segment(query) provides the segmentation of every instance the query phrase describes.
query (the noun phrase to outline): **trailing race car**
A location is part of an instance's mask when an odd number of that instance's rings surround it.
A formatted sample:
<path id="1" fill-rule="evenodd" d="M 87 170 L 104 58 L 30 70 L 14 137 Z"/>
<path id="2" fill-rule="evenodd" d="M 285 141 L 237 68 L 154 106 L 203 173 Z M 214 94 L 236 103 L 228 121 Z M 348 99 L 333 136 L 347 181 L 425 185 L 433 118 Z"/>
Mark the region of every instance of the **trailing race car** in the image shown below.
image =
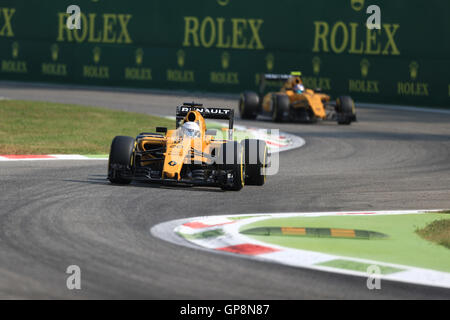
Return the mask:
<path id="1" fill-rule="evenodd" d="M 273 121 L 279 122 L 290 121 L 315 122 L 319 119 L 326 120 L 335 120 L 341 125 L 350 125 L 356 118 L 355 104 L 352 98 L 348 96 L 342 96 L 337 98 L 335 103 L 331 103 L 329 95 L 321 93 L 319 88 L 315 90 L 309 89 L 305 89 L 300 72 L 293 72 L 289 75 L 269 74 L 261 75 L 260 79 L 259 94 L 249 91 L 242 93 L 239 103 L 239 108 L 241 119 L 255 119 L 259 114 L 272 117 Z M 266 85 L 266 81 L 277 82 L 281 81 L 284 82 L 279 92 L 271 92 L 264 94 Z"/>
<path id="2" fill-rule="evenodd" d="M 264 185 L 266 178 L 266 168 L 268 164 L 268 149 L 264 141 L 252 139 L 245 139 L 240 143 L 233 140 L 233 123 L 234 113 L 233 109 L 213 108 L 205 108 L 200 104 L 186 103 L 176 109 L 176 131 L 161 127 L 156 128 L 156 133 L 141 133 L 135 138 L 124 136 L 118 136 L 113 139 L 110 151 L 108 167 L 108 178 L 112 184 L 128 184 L 133 180 L 166 183 L 221 187 L 224 190 L 240 190 L 245 185 Z M 206 130 L 205 118 L 228 120 L 229 124 L 228 129 L 223 130 L 226 135 L 225 139 L 216 139 L 217 130 Z"/>

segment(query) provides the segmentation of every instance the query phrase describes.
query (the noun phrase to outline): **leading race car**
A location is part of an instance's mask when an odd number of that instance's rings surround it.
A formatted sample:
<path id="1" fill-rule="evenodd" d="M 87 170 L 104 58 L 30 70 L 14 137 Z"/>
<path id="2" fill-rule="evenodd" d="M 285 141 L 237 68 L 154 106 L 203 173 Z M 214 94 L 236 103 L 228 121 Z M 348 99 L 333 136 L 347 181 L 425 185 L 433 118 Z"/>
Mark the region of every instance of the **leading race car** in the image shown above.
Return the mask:
<path id="1" fill-rule="evenodd" d="M 321 93 L 321 89 L 312 90 L 304 87 L 300 72 L 292 72 L 290 75 L 286 74 L 266 74 L 260 76 L 259 94 L 249 91 L 242 93 L 240 98 L 239 105 L 240 115 L 242 119 L 255 119 L 259 114 L 269 116 L 276 122 L 290 121 L 315 122 L 320 119 L 325 120 L 334 120 L 341 125 L 349 125 L 356 120 L 355 104 L 352 98 L 348 96 L 342 96 L 337 98 L 335 103 L 331 103 L 329 95 Z M 276 82 L 283 82 L 281 89 L 277 92 L 264 93 L 267 81 Z"/>
<path id="2" fill-rule="evenodd" d="M 114 184 L 129 184 L 132 180 L 136 180 L 163 183 L 221 187 L 224 190 L 240 190 L 245 185 L 263 185 L 266 180 L 266 168 L 268 164 L 268 149 L 264 141 L 252 139 L 245 139 L 240 143 L 233 140 L 233 123 L 234 113 L 233 109 L 213 108 L 205 108 L 201 104 L 191 103 L 186 103 L 176 109 L 176 130 L 170 130 L 160 127 L 156 128 L 157 133 L 141 133 L 135 138 L 124 136 L 118 136 L 113 139 L 110 151 L 108 167 L 108 180 Z M 206 130 L 205 118 L 228 120 L 229 124 L 228 129 L 224 130 L 227 136 L 223 139 L 216 139 L 217 130 Z"/>

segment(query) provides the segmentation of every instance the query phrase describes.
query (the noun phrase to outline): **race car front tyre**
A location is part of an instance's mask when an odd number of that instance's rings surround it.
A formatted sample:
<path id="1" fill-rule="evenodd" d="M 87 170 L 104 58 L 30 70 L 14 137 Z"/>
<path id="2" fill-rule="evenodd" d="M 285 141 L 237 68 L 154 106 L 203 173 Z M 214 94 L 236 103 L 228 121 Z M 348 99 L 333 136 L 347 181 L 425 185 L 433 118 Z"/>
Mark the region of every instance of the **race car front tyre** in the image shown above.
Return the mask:
<path id="1" fill-rule="evenodd" d="M 355 106 L 354 102 L 352 98 L 348 96 L 342 96 L 337 98 L 336 103 L 336 109 L 337 121 L 339 125 L 350 125 L 352 121 L 356 121 L 356 115 Z"/>
<path id="2" fill-rule="evenodd" d="M 241 190 L 245 183 L 245 168 L 243 158 L 243 149 L 241 144 L 235 141 L 229 141 L 221 146 L 220 158 L 221 156 L 222 167 L 227 173 L 226 181 L 224 183 L 221 187 L 222 190 L 237 191 Z M 228 174 L 231 174 L 231 184 L 229 179 Z"/>
<path id="3" fill-rule="evenodd" d="M 108 165 L 108 179 L 111 183 L 116 184 L 129 184 L 131 181 L 131 179 L 123 177 L 123 173 L 128 170 L 132 167 L 134 146 L 135 144 L 135 139 L 131 137 L 125 136 L 116 136 L 113 140 L 111 146 Z"/>
<path id="4" fill-rule="evenodd" d="M 276 122 L 282 122 L 287 120 L 289 116 L 290 108 L 290 101 L 288 96 L 284 94 L 274 94 L 272 97 L 272 120 Z"/>
<path id="5" fill-rule="evenodd" d="M 245 175 L 245 185 L 254 185 L 261 186 L 265 184 L 266 178 L 266 170 L 268 162 L 268 148 L 266 142 L 261 140 L 251 139 L 246 139 L 241 142 L 243 146 L 244 153 Z"/>
<path id="6" fill-rule="evenodd" d="M 242 92 L 239 102 L 239 109 L 240 115 L 242 119 L 255 119 L 257 116 L 259 105 L 259 96 L 254 92 L 247 91 L 243 93 Z"/>

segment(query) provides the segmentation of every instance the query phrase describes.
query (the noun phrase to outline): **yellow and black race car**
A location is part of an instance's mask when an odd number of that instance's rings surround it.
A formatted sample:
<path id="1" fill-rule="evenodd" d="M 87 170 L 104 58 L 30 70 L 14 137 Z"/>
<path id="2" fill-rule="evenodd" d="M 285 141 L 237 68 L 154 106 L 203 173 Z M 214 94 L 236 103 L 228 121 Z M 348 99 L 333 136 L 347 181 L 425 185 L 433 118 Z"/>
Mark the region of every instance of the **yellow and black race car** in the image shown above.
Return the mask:
<path id="1" fill-rule="evenodd" d="M 186 103 L 176 109 L 176 130 L 170 130 L 160 127 L 156 128 L 156 133 L 141 133 L 135 138 L 124 136 L 118 136 L 113 139 L 110 151 L 108 167 L 108 178 L 112 184 L 128 184 L 134 180 L 173 184 L 181 184 L 220 187 L 224 190 L 240 190 L 245 185 L 264 185 L 266 178 L 266 168 L 268 164 L 268 149 L 264 141 L 252 139 L 245 139 L 240 143 L 233 140 L 233 129 L 234 113 L 232 109 L 216 108 L 207 108 L 195 103 Z M 217 130 L 206 130 L 205 118 L 228 120 L 229 124 L 228 129 L 224 130 L 226 137 L 222 139 L 215 139 Z"/>
<path id="2" fill-rule="evenodd" d="M 356 113 L 354 101 L 350 96 L 342 96 L 337 98 L 335 103 L 331 103 L 329 95 L 321 93 L 319 89 L 312 90 L 304 87 L 300 72 L 293 72 L 290 74 L 266 74 L 260 76 L 259 94 L 255 92 L 247 91 L 242 94 L 239 103 L 239 110 L 242 119 L 255 119 L 259 114 L 269 116 L 276 122 L 290 121 L 315 122 L 320 119 L 323 120 L 333 120 L 342 125 L 349 125 L 356 120 Z M 268 81 L 271 85 L 281 82 L 281 89 L 277 92 L 271 92 L 265 93 L 265 88 Z"/>

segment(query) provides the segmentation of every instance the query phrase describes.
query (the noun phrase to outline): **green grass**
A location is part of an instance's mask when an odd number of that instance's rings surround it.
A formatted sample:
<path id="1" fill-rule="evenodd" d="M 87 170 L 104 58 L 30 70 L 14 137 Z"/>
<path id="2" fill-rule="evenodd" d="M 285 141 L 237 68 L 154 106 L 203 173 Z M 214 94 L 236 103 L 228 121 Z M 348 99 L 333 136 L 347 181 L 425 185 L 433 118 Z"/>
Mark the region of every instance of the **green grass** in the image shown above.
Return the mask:
<path id="1" fill-rule="evenodd" d="M 443 220 L 437 220 L 432 222 L 425 227 L 416 231 L 419 235 L 425 239 L 433 242 L 443 246 L 450 249 L 450 219 L 445 219 Z"/>
<path id="2" fill-rule="evenodd" d="M 142 114 L 111 110 L 103 108 L 44 102 L 5 100 L 0 100 L 0 154 L 87 154 L 94 156 L 101 154 L 107 156 L 112 139 L 118 135 L 130 136 L 134 137 L 141 132 L 154 132 L 157 126 L 167 127 L 171 129 L 175 129 L 175 120 Z M 220 130 L 221 126 L 218 122 L 208 122 L 206 126 L 210 129 L 218 129 L 217 138 L 227 139 L 227 135 Z M 248 132 L 236 130 L 233 138 L 238 141 L 244 138 L 253 137 Z"/>
<path id="3" fill-rule="evenodd" d="M 235 217 L 228 217 L 229 220 L 240 220 L 253 218 L 257 217 L 261 217 L 259 216 L 239 216 Z"/>
<path id="4" fill-rule="evenodd" d="M 287 247 L 351 257 L 361 258 L 384 262 L 420 267 L 450 272 L 450 252 L 447 248 L 421 238 L 415 231 L 434 221 L 446 218 L 448 215 L 440 213 L 428 213 L 426 214 L 390 215 L 368 216 L 344 216 L 310 217 L 278 218 L 257 222 L 244 226 L 241 231 L 252 228 L 261 227 L 274 227 L 278 226 L 287 227 L 335 228 L 364 229 L 387 234 L 390 238 L 373 240 L 353 239 L 319 238 L 275 236 L 250 236 L 254 239 Z"/>
<path id="5" fill-rule="evenodd" d="M 324 266 L 336 268 L 356 271 L 363 272 L 367 272 L 368 268 L 372 265 L 369 264 L 353 261 L 341 259 L 337 259 L 325 262 L 316 264 L 316 265 L 320 266 Z M 403 269 L 395 268 L 389 266 L 385 266 L 379 265 L 380 270 L 381 274 L 385 275 L 395 273 L 402 271 L 403 271 Z"/>
<path id="6" fill-rule="evenodd" d="M 12 100 L 7 101 L 3 100 L 0 103 L 0 154 L 108 154 L 112 139 L 117 135 L 135 136 L 141 132 L 148 131 L 154 132 L 156 126 L 165 126 L 172 128 L 175 124 L 173 120 L 141 114 L 110 110 L 96 107 L 89 107 L 74 105 L 43 102 L 16 101 Z"/>
<path id="7" fill-rule="evenodd" d="M 213 120 L 206 120 L 206 125 L 208 129 L 213 129 L 217 130 L 217 133 L 215 137 L 218 139 L 228 139 L 228 134 L 227 132 L 222 130 L 222 128 L 228 128 L 228 122 L 226 126 L 223 125 L 223 124 Z M 237 141 L 240 141 L 244 139 L 252 139 L 253 137 L 252 133 L 250 132 L 238 130 L 235 129 L 233 135 L 233 139 Z"/>

